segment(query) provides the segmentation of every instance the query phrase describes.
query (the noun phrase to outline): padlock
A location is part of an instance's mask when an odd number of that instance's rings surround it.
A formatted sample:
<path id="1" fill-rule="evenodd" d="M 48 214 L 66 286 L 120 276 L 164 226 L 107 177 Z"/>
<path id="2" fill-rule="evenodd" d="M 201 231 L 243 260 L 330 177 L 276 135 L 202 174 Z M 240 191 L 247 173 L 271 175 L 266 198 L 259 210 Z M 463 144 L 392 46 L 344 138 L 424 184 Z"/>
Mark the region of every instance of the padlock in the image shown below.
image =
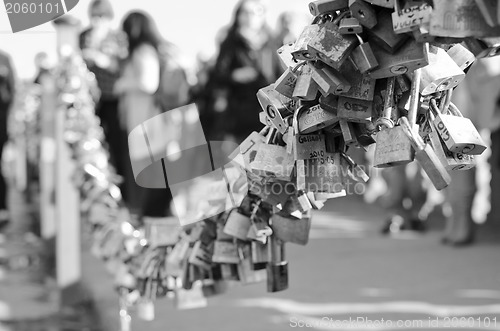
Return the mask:
<path id="1" fill-rule="evenodd" d="M 338 103 L 338 95 L 331 94 L 325 95 L 327 96 L 321 95 L 319 98 L 319 104 L 322 109 L 329 112 L 334 115 L 338 114 L 337 113 Z"/>
<path id="2" fill-rule="evenodd" d="M 470 37 L 463 40 L 463 45 L 471 52 L 472 52 L 477 59 L 496 56 L 500 54 L 500 38 L 496 37 L 486 37 L 479 39 Z"/>
<path id="3" fill-rule="evenodd" d="M 211 262 L 210 257 L 211 255 L 209 247 L 201 241 L 196 241 L 191 251 L 188 261 L 190 264 L 195 265 L 208 271 L 211 267 Z"/>
<path id="4" fill-rule="evenodd" d="M 420 93 L 424 96 L 439 92 L 446 90 L 452 89 L 458 85 L 465 77 L 465 73 L 460 68 L 447 53 L 446 51 L 438 47 L 430 46 L 428 55 L 429 63 L 428 65 L 422 68 L 422 80 L 420 86 Z"/>
<path id="5" fill-rule="evenodd" d="M 298 133 L 305 134 L 311 133 L 334 124 L 339 121 L 338 117 L 331 113 L 326 111 L 325 111 L 319 104 L 311 107 L 303 107 L 298 110 Z"/>
<path id="6" fill-rule="evenodd" d="M 485 0 L 475 0 L 475 2 L 481 13 L 485 21 L 490 27 L 494 27 L 498 25 L 499 25 L 500 21 L 498 20 L 497 13 L 499 9 L 498 8 L 498 3 L 497 1 Z"/>
<path id="7" fill-rule="evenodd" d="M 334 12 L 341 9 L 349 7 L 348 6 L 348 0 L 318 0 L 309 3 L 308 7 L 310 11 L 311 15 L 316 16 Z"/>
<path id="8" fill-rule="evenodd" d="M 339 28 L 338 31 L 342 34 L 359 34 L 363 32 L 363 28 L 357 19 L 353 17 L 346 17 L 341 20 L 339 24 Z"/>
<path id="9" fill-rule="evenodd" d="M 414 158 L 414 152 L 411 143 L 400 126 L 394 126 L 393 113 L 395 110 L 393 96 L 394 98 L 395 77 L 387 78 L 387 84 L 385 100 L 382 116 L 378 118 L 375 124 L 381 128 L 376 137 L 376 146 L 374 155 L 373 166 L 379 168 L 391 167 L 406 164 L 412 162 Z M 418 103 L 419 95 L 418 91 L 420 83 L 420 70 L 415 70 L 412 82 L 412 108 L 409 115 L 413 119 L 418 108 Z"/>
<path id="10" fill-rule="evenodd" d="M 357 143 L 361 146 L 366 147 L 374 143 L 375 143 L 375 141 L 372 135 L 374 134 L 375 130 L 375 129 L 374 125 L 370 122 L 368 123 L 352 123 L 353 128 Z"/>
<path id="11" fill-rule="evenodd" d="M 145 233 L 146 240 L 148 241 L 148 244 L 154 247 L 163 246 L 171 246 L 175 245 L 178 241 L 181 230 L 178 220 L 174 217 L 156 218 L 144 217 Z"/>
<path id="12" fill-rule="evenodd" d="M 447 115 L 436 112 L 435 113 L 436 118 L 433 124 L 450 152 L 472 155 L 481 155 L 487 147 L 471 120 L 462 116 L 457 107 L 451 102 L 449 109 L 453 115 Z M 430 108 L 435 111 L 436 107 L 435 105 Z M 431 106 L 436 102 L 431 100 Z"/>
<path id="13" fill-rule="evenodd" d="M 342 118 L 339 122 L 341 128 L 344 141 L 347 146 L 356 146 L 357 144 L 357 140 L 354 131 L 353 123 L 348 121 Z"/>
<path id="14" fill-rule="evenodd" d="M 361 0 L 349 0 L 349 7 L 352 17 L 356 18 L 360 24 L 369 29 L 371 29 L 377 25 L 377 17 L 376 13 L 374 9 L 368 2 Z"/>
<path id="15" fill-rule="evenodd" d="M 288 263 L 285 259 L 285 244 L 275 237 L 271 237 L 269 246 L 271 259 L 267 266 L 267 292 L 277 292 L 285 290 L 288 288 Z"/>
<path id="16" fill-rule="evenodd" d="M 451 181 L 451 178 L 444 167 L 439 160 L 436 154 L 430 145 L 424 143 L 424 142 L 417 132 L 414 131 L 410 125 L 406 117 L 402 117 L 400 120 L 400 124 L 404 132 L 410 140 L 415 151 L 415 157 L 437 190 L 441 190 L 448 186 Z"/>
<path id="17" fill-rule="evenodd" d="M 343 168 L 348 171 L 349 175 L 350 173 L 350 178 L 356 181 L 366 183 L 368 182 L 369 178 L 368 174 L 364 171 L 363 167 L 357 164 L 350 156 L 345 153 L 341 153 L 341 163 L 343 164 Z"/>
<path id="18" fill-rule="evenodd" d="M 271 218 L 271 225 L 273 229 L 273 232 L 276 238 L 284 242 L 288 242 L 293 243 L 300 245 L 307 245 L 309 238 L 309 234 L 311 226 L 311 220 L 308 216 L 301 219 L 295 219 L 287 217 L 277 214 L 273 214 Z"/>
<path id="19" fill-rule="evenodd" d="M 294 138 L 295 146 L 294 150 L 295 154 L 294 155 L 295 160 L 302 160 L 315 158 L 320 153 L 325 151 L 325 139 L 323 134 L 297 134 Z"/>
<path id="20" fill-rule="evenodd" d="M 428 43 L 420 44 L 412 40 L 410 40 L 402 46 L 396 54 L 391 54 L 372 44 L 373 51 L 379 63 L 378 67 L 368 73 L 372 79 L 377 79 L 395 76 L 414 71 L 415 69 L 424 67 L 429 64 L 429 60 L 428 56 L 429 48 Z"/>
<path id="21" fill-rule="evenodd" d="M 437 131 L 432 122 L 434 119 L 433 113 L 429 111 L 430 119 L 430 123 L 431 130 L 428 135 L 430 143 L 436 154 L 443 165 L 447 171 L 464 170 L 468 170 L 475 167 L 476 163 L 473 155 L 470 155 L 458 153 L 453 153 L 449 151 L 442 141 Z"/>
<path id="22" fill-rule="evenodd" d="M 276 81 L 274 84 L 274 89 L 281 94 L 289 98 L 293 98 L 293 95 L 295 87 L 297 80 L 297 76 L 293 69 L 287 68 L 283 73 Z"/>
<path id="23" fill-rule="evenodd" d="M 395 10 L 392 14 L 392 20 L 394 32 L 398 34 L 406 33 L 416 29 L 420 26 L 423 25 L 429 24 L 432 11 L 432 7 L 424 1 L 413 1 L 402 8 L 400 6 L 400 0 L 394 0 L 394 8 Z"/>
<path id="24" fill-rule="evenodd" d="M 265 270 L 254 270 L 254 267 L 252 259 L 252 252 L 250 243 L 244 245 L 240 245 L 238 248 L 240 256 L 240 261 L 238 264 L 238 274 L 240 282 L 244 285 L 257 283 L 266 281 L 267 273 Z"/>
<path id="25" fill-rule="evenodd" d="M 336 70 L 330 67 L 323 65 L 317 64 L 319 65 L 311 66 L 312 70 L 312 78 L 317 84 L 321 93 L 324 95 L 331 94 L 339 94 L 344 93 L 349 91 L 351 87 L 350 82 L 344 77 Z"/>
<path id="26" fill-rule="evenodd" d="M 268 261 L 269 263 L 268 249 L 268 245 L 255 241 L 250 242 L 251 250 L 251 257 L 253 265 L 253 270 L 261 270 L 266 268 Z"/>
<path id="27" fill-rule="evenodd" d="M 297 98 L 303 100 L 314 100 L 318 93 L 319 88 L 315 81 L 313 80 L 312 75 L 312 69 L 309 64 L 305 64 L 302 69 L 299 73 L 292 96 L 292 97 Z"/>
<path id="28" fill-rule="evenodd" d="M 291 53 L 295 61 L 305 61 L 316 60 L 316 52 L 311 52 L 308 46 L 310 42 L 313 38 L 317 38 L 320 30 L 320 25 L 316 24 L 312 24 L 305 27 L 295 42 L 293 49 Z"/>
<path id="29" fill-rule="evenodd" d="M 262 176 L 286 181 L 290 180 L 294 165 L 293 156 L 287 153 L 286 147 L 268 144 L 261 144 L 256 152 L 255 159 L 250 164 L 253 173 Z"/>
<path id="30" fill-rule="evenodd" d="M 216 263 L 233 264 L 238 264 L 240 260 L 238 253 L 238 247 L 236 243 L 231 241 L 224 241 L 216 240 L 214 243 L 213 255 L 211 260 Z"/>
<path id="31" fill-rule="evenodd" d="M 353 50 L 351 54 L 351 58 L 359 72 L 363 74 L 375 68 L 379 65 L 377 60 L 369 43 L 364 43 L 363 39 L 358 35 L 356 35 L 359 40 L 360 44 Z"/>
<path id="32" fill-rule="evenodd" d="M 426 24 L 420 25 L 415 28 L 417 29 L 412 30 L 413 38 L 419 43 L 429 43 L 434 42 L 435 38 L 435 36 L 431 35 L 430 32 L 430 21 Z"/>
<path id="33" fill-rule="evenodd" d="M 430 33 L 435 36 L 459 38 L 470 37 L 478 38 L 483 37 L 500 36 L 500 26 L 489 26 L 484 19 L 479 8 L 474 0 L 441 0 L 439 1 L 434 1 L 430 24 Z"/>
<path id="34" fill-rule="evenodd" d="M 371 118 L 373 109 L 372 105 L 372 101 L 368 101 L 340 96 L 338 102 L 338 106 L 337 115 L 339 119 L 344 119 L 353 122 L 362 123 L 366 123 L 371 122 Z"/>
<path id="35" fill-rule="evenodd" d="M 343 65 L 340 70 L 341 75 L 347 78 L 351 86 L 350 90 L 339 95 L 356 99 L 371 101 L 373 100 L 375 88 L 375 80 L 371 78 L 368 74 L 363 74 L 356 68 L 355 64 L 350 61 L 346 61 Z"/>
<path id="36" fill-rule="evenodd" d="M 460 44 L 456 44 L 451 47 L 451 48 L 447 50 L 447 53 L 458 66 L 462 71 L 464 71 L 474 63 L 475 59 L 475 58 L 474 54 L 467 49 L 467 48 Z"/>
<path id="37" fill-rule="evenodd" d="M 277 92 L 274 88 L 274 83 L 268 86 L 260 89 L 257 93 L 257 97 L 260 104 L 263 110 L 267 115 L 274 126 L 281 134 L 285 133 L 288 127 L 288 125 L 284 119 L 288 114 L 293 114 L 295 105 L 293 99 L 288 98 L 281 94 Z"/>
<path id="38" fill-rule="evenodd" d="M 343 35 L 339 32 L 338 21 L 340 16 L 333 21 L 328 21 L 319 25 L 319 30 L 315 36 L 311 37 L 308 43 L 308 49 L 310 54 L 314 54 L 312 58 L 318 59 L 325 63 L 331 67 L 338 70 L 342 64 L 347 58 L 358 43 L 358 41 L 353 35 Z"/>
<path id="39" fill-rule="evenodd" d="M 394 0 L 365 0 L 373 5 L 374 5 L 386 8 L 394 8 Z"/>
<path id="40" fill-rule="evenodd" d="M 317 192 L 338 193 L 344 189 L 342 175 L 340 160 L 340 153 L 329 153 L 325 152 L 324 155 L 317 158 L 305 160 L 301 161 L 304 163 L 298 163 L 302 160 L 297 160 L 297 178 L 299 178 L 299 172 L 305 182 L 305 191 L 310 192 Z"/>
<path id="41" fill-rule="evenodd" d="M 374 28 L 366 30 L 369 38 L 370 44 L 372 47 L 377 46 L 389 53 L 392 54 L 398 51 L 398 50 L 410 37 L 406 34 L 396 34 L 393 29 L 392 18 L 392 11 L 384 9 L 380 9 L 377 14 L 377 19 L 378 23 Z M 377 58 L 379 61 L 381 60 Z"/>
<path id="42" fill-rule="evenodd" d="M 230 213 L 226 221 L 223 231 L 226 234 L 241 240 L 246 240 L 248 231 L 251 225 L 250 217 L 242 214 L 236 209 L 233 209 Z"/>
<path id="43" fill-rule="evenodd" d="M 278 49 L 277 52 L 280 62 L 282 69 L 285 70 L 291 68 L 293 68 L 302 63 L 306 61 L 302 60 L 299 61 L 297 60 L 293 57 L 292 53 L 294 49 L 294 44 L 292 43 L 287 43 L 289 44 L 285 44 Z"/>

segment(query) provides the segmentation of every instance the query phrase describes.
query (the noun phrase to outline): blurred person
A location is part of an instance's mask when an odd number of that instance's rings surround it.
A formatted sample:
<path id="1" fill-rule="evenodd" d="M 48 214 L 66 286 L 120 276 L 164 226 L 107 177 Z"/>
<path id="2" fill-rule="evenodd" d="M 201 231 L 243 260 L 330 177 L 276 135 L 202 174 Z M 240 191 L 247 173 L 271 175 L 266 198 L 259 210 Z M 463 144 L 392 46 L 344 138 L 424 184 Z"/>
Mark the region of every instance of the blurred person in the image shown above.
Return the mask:
<path id="1" fill-rule="evenodd" d="M 113 9 L 109 0 L 93 0 L 89 6 L 89 12 L 90 26 L 80 34 L 79 41 L 83 57 L 90 71 L 94 73 L 101 93 L 100 98 L 96 106 L 96 113 L 100 119 L 104 132 L 107 145 L 110 153 L 111 163 L 115 168 L 118 174 L 124 176 L 124 171 L 121 160 L 123 154 L 127 154 L 127 151 L 122 149 L 119 127 L 116 123 L 118 122 L 118 98 L 114 91 L 114 85 L 119 76 L 119 67 L 120 62 L 126 55 L 126 44 L 124 36 L 117 31 L 112 30 L 111 23 L 114 16 Z M 122 184 L 122 190 L 126 196 L 126 190 Z"/>
<path id="2" fill-rule="evenodd" d="M 7 53 L 0 51 L 0 157 L 2 157 L 3 149 L 8 140 L 8 135 L 7 124 L 9 112 L 14 100 L 15 94 L 15 76 L 14 67 L 11 58 Z M 0 231 L 10 223 L 10 216 L 7 205 L 7 183 L 0 168 Z"/>
<path id="3" fill-rule="evenodd" d="M 271 47 L 275 52 L 285 44 L 294 43 L 299 36 L 305 26 L 309 25 L 309 16 L 303 12 L 285 11 L 279 15 L 277 22 L 277 27 L 271 42 Z M 273 56 L 274 63 L 273 64 L 274 76 L 279 77 L 285 71 L 281 64 L 278 56 Z"/>
<path id="4" fill-rule="evenodd" d="M 498 221 L 498 210 L 496 206 L 498 190 L 495 186 L 490 174 L 498 174 L 498 151 L 500 144 L 499 130 L 500 126 L 500 57 L 489 58 L 477 60 L 469 70 L 465 79 L 454 91 L 451 99 L 465 117 L 470 118 L 487 142 L 491 140 L 491 146 L 481 155 L 476 157 L 477 167 L 467 171 L 457 171 L 451 172 L 452 182 L 445 190 L 446 202 L 448 206 L 447 210 L 445 231 L 442 239 L 443 243 L 455 246 L 462 246 L 472 244 L 475 239 L 477 224 L 483 222 L 489 217 L 489 221 Z M 489 156 L 490 166 L 486 165 Z"/>
<path id="5" fill-rule="evenodd" d="M 406 165 L 397 166 L 386 169 L 382 169 L 381 176 L 386 185 L 386 189 L 379 199 L 379 203 L 392 214 L 387 220 L 382 229 L 382 234 L 396 234 L 402 231 L 409 231 L 422 232 L 426 230 L 426 224 L 428 213 L 424 208 L 427 198 L 427 194 L 429 187 L 428 179 L 422 173 L 422 169 L 415 161 Z"/>
<path id="6" fill-rule="evenodd" d="M 162 38 L 152 18 L 146 13 L 139 11 L 133 11 L 126 16 L 122 24 L 122 28 L 128 39 L 128 55 L 120 77 L 115 85 L 115 91 L 119 96 L 119 124 L 122 131 L 123 143 L 127 152 L 123 157 L 122 161 L 126 168 L 125 179 L 127 183 L 128 195 L 126 201 L 132 212 L 141 217 L 162 217 L 170 214 L 169 205 L 171 195 L 168 189 L 146 189 L 138 186 L 135 182 L 131 166 L 131 148 L 128 144 L 128 134 L 138 125 L 162 112 L 189 103 L 187 75 L 180 65 L 180 61 L 176 57 L 177 53 L 174 46 Z M 161 92 L 169 91 L 168 105 L 159 104 L 157 92 L 161 90 Z"/>
<path id="7" fill-rule="evenodd" d="M 45 75 L 50 73 L 50 63 L 48 55 L 46 52 L 40 52 L 35 55 L 34 63 L 35 61 L 36 72 L 34 82 L 36 84 L 42 84 L 43 78 Z"/>
<path id="8" fill-rule="evenodd" d="M 273 60 L 276 50 L 271 46 L 272 35 L 266 23 L 266 8 L 260 0 L 240 0 L 235 9 L 232 22 L 221 45 L 213 73 L 213 83 L 217 85 L 220 94 L 226 100 L 216 100 L 216 107 L 222 115 L 213 131 L 222 132 L 239 142 L 246 138 L 253 131 L 259 131 L 262 126 L 258 115 L 261 109 L 256 96 L 259 89 L 268 85 L 276 79 L 273 67 Z"/>

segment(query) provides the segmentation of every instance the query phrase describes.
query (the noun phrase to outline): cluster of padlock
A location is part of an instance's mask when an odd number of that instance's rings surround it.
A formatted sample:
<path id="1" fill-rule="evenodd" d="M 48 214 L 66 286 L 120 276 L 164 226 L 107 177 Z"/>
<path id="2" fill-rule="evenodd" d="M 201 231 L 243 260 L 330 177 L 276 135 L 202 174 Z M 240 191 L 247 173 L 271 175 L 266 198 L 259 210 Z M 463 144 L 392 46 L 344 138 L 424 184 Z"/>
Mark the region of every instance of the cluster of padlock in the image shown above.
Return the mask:
<path id="1" fill-rule="evenodd" d="M 277 195 L 271 191 L 271 183 L 258 182 L 262 187 L 256 189 L 257 181 L 237 209 L 229 210 L 214 217 L 208 217 L 192 225 L 181 227 L 177 218 L 145 219 L 142 225 L 132 217 L 124 205 L 118 185 L 121 180 L 108 162 L 109 156 L 103 143 L 105 137 L 94 112 L 93 91 L 96 83 L 79 58 L 67 58 L 58 66 L 59 106 L 65 110 L 65 123 L 64 138 L 70 147 L 76 165 L 72 180 L 79 190 L 81 199 L 81 214 L 91 232 L 92 238 L 91 253 L 104 261 L 109 272 L 114 275 L 116 287 L 120 294 L 120 314 L 125 330 L 131 321 L 130 308 L 135 309 L 138 317 L 145 320 L 155 319 L 154 300 L 166 297 L 173 299 L 178 309 L 189 309 L 207 306 L 207 297 L 222 293 L 230 284 L 249 284 L 267 281 L 268 292 L 282 291 L 288 287 L 288 264 L 285 260 L 284 242 L 292 242 L 303 245 L 307 243 L 310 224 L 310 213 L 295 214 L 294 222 L 289 222 L 290 215 L 285 211 L 288 205 L 297 203 L 284 191 Z M 283 211 L 273 208 L 274 201 L 280 201 L 286 207 Z M 230 182 L 234 185 L 246 176 L 244 171 Z M 215 205 L 222 202 L 214 198 Z"/>
<path id="2" fill-rule="evenodd" d="M 277 52 L 285 71 L 276 82 L 258 91 L 257 96 L 263 111 L 259 114 L 261 122 L 272 129 L 268 136 L 252 134 L 247 168 L 251 174 L 266 174 L 268 178 L 295 182 L 300 208 L 307 210 L 344 191 L 349 180 L 365 182 L 369 179 L 367 173 L 347 155 L 349 148 L 361 148 L 367 151 L 370 145 L 375 144 L 372 166 L 382 168 L 406 164 L 416 159 L 437 189 L 443 189 L 451 182 L 448 171 L 469 169 L 475 165 L 474 155 L 482 154 L 486 146 L 475 127 L 451 101 L 452 91 L 464 78 L 468 69 L 476 58 L 497 55 L 500 44 L 496 2 L 465 0 L 406 1 L 402 0 L 320 0 L 309 3 L 309 9 L 314 18 L 294 43 L 283 45 Z"/>

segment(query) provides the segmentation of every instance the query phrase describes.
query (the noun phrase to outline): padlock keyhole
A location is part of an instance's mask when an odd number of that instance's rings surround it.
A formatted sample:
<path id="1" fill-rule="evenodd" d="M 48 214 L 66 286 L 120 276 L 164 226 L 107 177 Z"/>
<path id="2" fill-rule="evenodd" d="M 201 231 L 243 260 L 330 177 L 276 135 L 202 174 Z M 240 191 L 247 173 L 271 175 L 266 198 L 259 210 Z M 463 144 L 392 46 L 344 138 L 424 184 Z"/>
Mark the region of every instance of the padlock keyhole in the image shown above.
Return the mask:
<path id="1" fill-rule="evenodd" d="M 276 112 L 274 108 L 275 107 L 269 106 L 268 105 L 267 112 L 268 116 L 273 119 L 276 117 Z"/>
<path id="2" fill-rule="evenodd" d="M 365 14 L 363 10 L 358 10 L 358 14 L 359 14 L 361 18 L 365 18 Z"/>

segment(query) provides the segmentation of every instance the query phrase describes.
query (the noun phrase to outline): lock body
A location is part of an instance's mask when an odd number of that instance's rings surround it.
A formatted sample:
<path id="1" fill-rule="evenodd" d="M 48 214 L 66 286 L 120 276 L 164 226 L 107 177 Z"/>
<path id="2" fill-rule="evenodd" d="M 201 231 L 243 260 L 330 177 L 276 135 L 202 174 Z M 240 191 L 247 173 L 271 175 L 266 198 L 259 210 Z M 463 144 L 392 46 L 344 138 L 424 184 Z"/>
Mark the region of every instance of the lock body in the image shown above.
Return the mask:
<path id="1" fill-rule="evenodd" d="M 302 67 L 302 69 L 297 78 L 295 86 L 292 95 L 294 98 L 298 98 L 302 100 L 314 100 L 318 93 L 319 88 L 315 81 L 313 80 L 312 75 L 312 68 L 307 64 Z"/>
<path id="2" fill-rule="evenodd" d="M 323 95 L 332 94 L 341 94 L 349 91 L 351 87 L 351 83 L 336 70 L 332 68 L 325 66 L 319 66 L 321 67 L 313 66 L 312 69 L 312 77 L 318 86 L 320 91 Z"/>
<path id="3" fill-rule="evenodd" d="M 318 0 L 316 1 L 310 2 L 308 7 L 311 14 L 311 15 L 316 16 L 332 12 L 348 7 L 348 0 Z"/>
<path id="4" fill-rule="evenodd" d="M 282 216 L 278 214 L 274 214 L 271 219 L 272 223 L 273 232 L 278 239 L 284 242 L 288 242 L 300 245 L 305 245 L 308 243 L 311 224 L 311 220 L 308 216 L 300 219 L 294 219 L 287 217 Z"/>
<path id="5" fill-rule="evenodd" d="M 371 29 L 377 25 L 377 16 L 375 10 L 371 5 L 371 4 L 363 0 L 349 0 L 349 8 L 351 12 L 352 16 L 358 20 L 360 24 L 369 29 Z"/>
<path id="6" fill-rule="evenodd" d="M 465 78 L 465 74 L 447 53 L 445 50 L 437 47 L 431 46 L 428 54 L 429 64 L 422 69 L 422 72 L 420 88 L 420 92 L 423 96 L 455 88 Z"/>
<path id="7" fill-rule="evenodd" d="M 341 34 L 359 34 L 363 32 L 363 28 L 357 19 L 353 17 L 348 17 L 350 18 L 344 18 L 340 21 L 339 25 L 339 29 L 338 29 Z"/>
<path id="8" fill-rule="evenodd" d="M 242 214 L 236 210 L 232 210 L 226 221 L 223 231 L 226 234 L 241 240 L 246 240 L 248 231 L 251 225 L 250 217 Z"/>
<path id="9" fill-rule="evenodd" d="M 370 77 L 373 79 L 378 79 L 396 76 L 407 73 L 426 66 L 429 64 L 428 50 L 429 50 L 428 44 L 419 44 L 414 41 L 410 41 L 404 44 L 397 53 L 391 54 L 378 47 L 373 46 L 373 51 L 380 65 L 375 69 L 369 72 Z"/>
<path id="10" fill-rule="evenodd" d="M 451 152 L 472 155 L 478 155 L 483 153 L 486 148 L 486 145 L 470 119 L 458 116 L 439 114 L 434 121 L 434 125 L 441 138 L 444 142 L 446 146 Z"/>
<path id="11" fill-rule="evenodd" d="M 316 105 L 311 107 L 304 107 L 301 111 L 298 117 L 298 125 L 299 133 L 306 134 L 314 132 L 326 127 L 330 126 L 334 124 L 339 120 L 337 116 L 329 112 L 324 110 L 320 105 Z"/>
<path id="12" fill-rule="evenodd" d="M 365 123 L 371 122 L 371 118 L 373 110 L 372 101 L 351 98 L 340 96 L 338 102 L 338 107 L 337 114 L 338 118 L 350 121 L 350 122 Z"/>
<path id="13" fill-rule="evenodd" d="M 319 25 L 319 32 L 309 40 L 308 47 L 309 53 L 314 54 L 313 57 L 319 59 L 328 65 L 335 69 L 339 69 L 342 64 L 357 45 L 358 43 L 357 39 L 351 35 L 342 35 L 339 31 L 339 27 L 333 22 L 326 22 L 326 23 Z"/>
<path id="14" fill-rule="evenodd" d="M 395 53 L 409 38 L 409 36 L 405 34 L 396 34 L 393 29 L 392 19 L 390 10 L 385 10 L 383 9 L 378 12 L 377 17 L 378 24 L 373 28 L 366 31 L 369 37 L 371 47 L 377 46 L 381 48 L 387 52 L 391 54 Z M 379 61 L 381 60 L 377 58 Z"/>
<path id="15" fill-rule="evenodd" d="M 374 157 L 373 166 L 379 168 L 383 168 L 403 165 L 412 162 L 414 159 L 414 151 L 409 139 L 406 136 L 403 130 L 400 126 L 394 126 L 396 127 L 384 129 L 378 132 L 376 138 L 376 147 Z"/>
<path id="16" fill-rule="evenodd" d="M 437 132 L 434 128 L 429 134 L 430 143 L 436 154 L 439 159 L 447 171 L 466 170 L 472 169 L 476 164 L 474 156 L 465 154 L 455 153 L 450 152 L 443 144 Z"/>

